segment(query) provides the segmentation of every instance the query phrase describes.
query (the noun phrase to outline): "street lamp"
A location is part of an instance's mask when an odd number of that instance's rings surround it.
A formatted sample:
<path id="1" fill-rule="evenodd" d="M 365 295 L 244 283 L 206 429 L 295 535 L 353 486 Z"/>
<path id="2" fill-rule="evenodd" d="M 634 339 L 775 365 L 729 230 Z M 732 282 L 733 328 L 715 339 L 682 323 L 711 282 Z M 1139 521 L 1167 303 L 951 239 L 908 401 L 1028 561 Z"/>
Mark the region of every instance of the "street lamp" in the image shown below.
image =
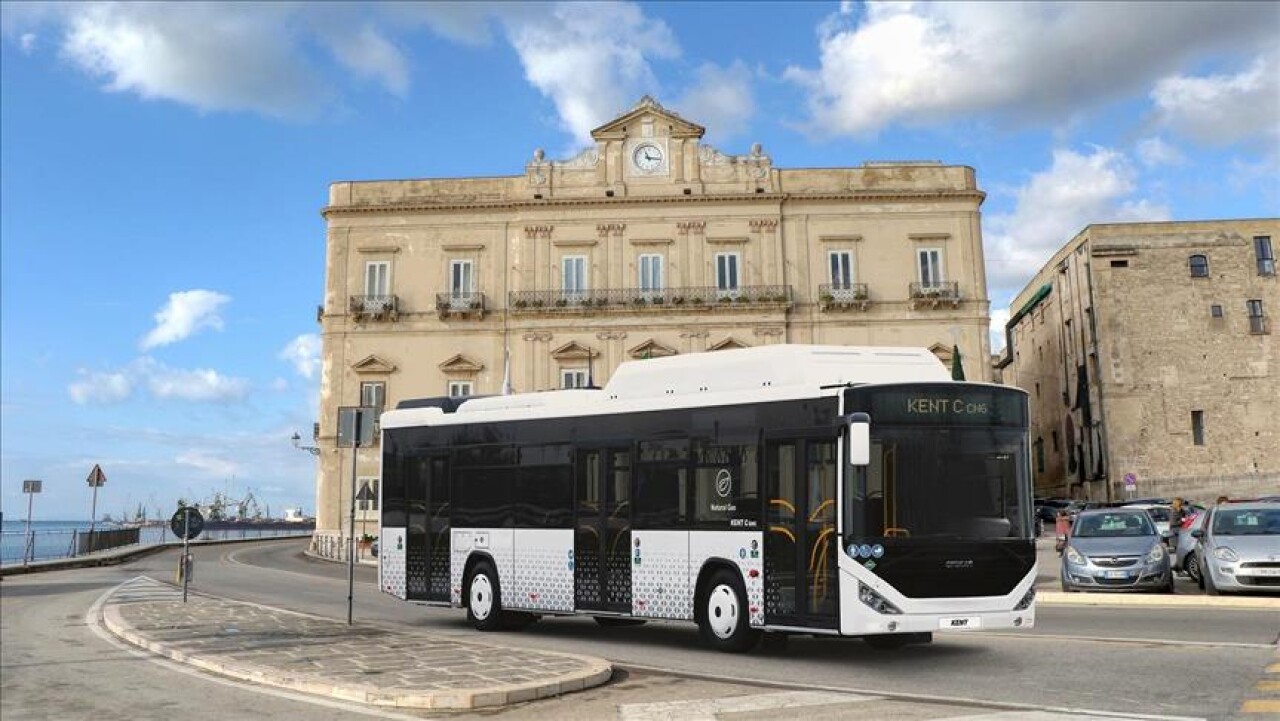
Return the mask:
<path id="1" fill-rule="evenodd" d="M 296 432 L 294 432 L 291 438 L 293 447 L 299 450 L 308 452 L 314 456 L 320 456 L 320 448 L 313 446 L 306 446 L 301 444 L 301 436 Z"/>

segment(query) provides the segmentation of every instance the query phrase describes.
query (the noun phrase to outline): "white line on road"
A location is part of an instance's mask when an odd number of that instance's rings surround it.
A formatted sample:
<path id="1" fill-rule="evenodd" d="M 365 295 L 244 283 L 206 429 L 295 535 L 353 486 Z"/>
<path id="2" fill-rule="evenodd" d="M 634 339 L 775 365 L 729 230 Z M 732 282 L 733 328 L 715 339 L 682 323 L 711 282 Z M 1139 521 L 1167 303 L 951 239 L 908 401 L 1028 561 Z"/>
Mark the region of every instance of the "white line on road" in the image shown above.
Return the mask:
<path id="1" fill-rule="evenodd" d="M 853 703 L 880 700 L 879 697 L 839 693 L 807 691 L 792 691 L 766 694 L 675 701 L 618 705 L 619 717 L 622 721 L 716 721 L 721 713 L 742 713 L 808 706 Z"/>
<path id="2" fill-rule="evenodd" d="M 1255 649 L 1276 649 L 1277 643 L 1216 642 L 1124 637 L 1106 637 L 1007 632 L 1000 631 L 988 633 L 971 632 L 971 635 L 987 638 L 1007 638 L 1037 640 L 1057 640 L 1146 645 L 1242 648 Z"/>

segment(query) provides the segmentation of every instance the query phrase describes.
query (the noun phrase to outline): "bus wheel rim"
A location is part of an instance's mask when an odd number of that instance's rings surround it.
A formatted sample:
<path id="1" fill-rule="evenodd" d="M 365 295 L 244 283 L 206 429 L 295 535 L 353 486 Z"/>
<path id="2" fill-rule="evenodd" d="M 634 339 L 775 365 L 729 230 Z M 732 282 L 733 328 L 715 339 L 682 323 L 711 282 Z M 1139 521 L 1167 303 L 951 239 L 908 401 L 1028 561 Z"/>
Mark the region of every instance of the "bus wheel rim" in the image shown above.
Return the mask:
<path id="1" fill-rule="evenodd" d="M 486 575 L 480 574 L 472 580 L 470 592 L 470 605 L 473 615 L 480 620 L 486 620 L 492 611 L 493 596 L 491 583 Z"/>
<path id="2" fill-rule="evenodd" d="M 738 599 L 735 591 L 727 585 L 717 585 L 708 596 L 707 620 L 712 631 L 717 638 L 724 639 L 730 638 L 736 630 L 738 623 Z"/>

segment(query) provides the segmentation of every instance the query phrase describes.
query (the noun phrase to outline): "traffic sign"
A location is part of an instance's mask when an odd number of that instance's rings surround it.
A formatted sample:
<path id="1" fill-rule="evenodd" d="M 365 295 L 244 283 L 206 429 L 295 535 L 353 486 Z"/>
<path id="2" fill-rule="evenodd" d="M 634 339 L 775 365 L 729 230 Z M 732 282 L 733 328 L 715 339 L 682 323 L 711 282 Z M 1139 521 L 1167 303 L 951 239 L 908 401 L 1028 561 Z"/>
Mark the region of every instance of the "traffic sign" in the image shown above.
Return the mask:
<path id="1" fill-rule="evenodd" d="M 107 479 L 99 464 L 95 464 L 87 479 L 88 485 L 95 488 L 104 485 Z"/>
<path id="2" fill-rule="evenodd" d="M 355 497 L 357 501 L 366 502 L 377 500 L 370 487 L 370 484 L 366 481 L 361 486 L 359 491 Z"/>
<path id="3" fill-rule="evenodd" d="M 1129 472 L 1131 473 L 1127 473 L 1122 477 L 1127 490 L 1133 490 L 1136 486 L 1136 474 Z"/>
<path id="4" fill-rule="evenodd" d="M 188 540 L 198 537 L 203 530 L 204 520 L 198 509 L 191 507 L 184 507 L 178 509 L 171 518 L 170 527 L 176 537 L 184 540 Z"/>
<path id="5" fill-rule="evenodd" d="M 42 489 L 42 480 L 23 480 L 23 493 L 29 494 L 40 493 Z"/>

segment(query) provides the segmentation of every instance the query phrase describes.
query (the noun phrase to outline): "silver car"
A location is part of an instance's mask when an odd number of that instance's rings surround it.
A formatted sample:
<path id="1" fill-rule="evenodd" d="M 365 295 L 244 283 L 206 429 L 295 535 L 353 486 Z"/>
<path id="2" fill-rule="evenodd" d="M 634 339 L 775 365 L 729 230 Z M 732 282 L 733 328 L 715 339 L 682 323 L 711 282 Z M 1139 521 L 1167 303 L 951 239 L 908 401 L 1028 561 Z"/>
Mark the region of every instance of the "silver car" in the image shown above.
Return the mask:
<path id="1" fill-rule="evenodd" d="M 1081 511 L 1064 540 L 1060 575 L 1062 591 L 1093 590 L 1102 591 L 1135 590 L 1152 590 L 1168 593 L 1173 592 L 1173 577 L 1170 558 L 1164 540 L 1146 511 L 1109 508 Z"/>
<path id="2" fill-rule="evenodd" d="M 1198 541 L 1194 534 L 1196 530 L 1201 529 L 1208 514 L 1208 510 L 1200 510 L 1193 518 L 1188 525 L 1175 534 L 1176 541 L 1173 560 L 1175 571 L 1179 570 L 1185 573 L 1194 581 L 1199 581 L 1200 567 L 1195 551 Z"/>
<path id="3" fill-rule="evenodd" d="M 1196 555 L 1200 570 L 1200 585 L 1209 595 L 1230 591 L 1257 591 L 1280 593 L 1280 503 L 1274 502 L 1223 503 L 1211 509 L 1203 527 L 1192 533 L 1198 540 Z"/>

